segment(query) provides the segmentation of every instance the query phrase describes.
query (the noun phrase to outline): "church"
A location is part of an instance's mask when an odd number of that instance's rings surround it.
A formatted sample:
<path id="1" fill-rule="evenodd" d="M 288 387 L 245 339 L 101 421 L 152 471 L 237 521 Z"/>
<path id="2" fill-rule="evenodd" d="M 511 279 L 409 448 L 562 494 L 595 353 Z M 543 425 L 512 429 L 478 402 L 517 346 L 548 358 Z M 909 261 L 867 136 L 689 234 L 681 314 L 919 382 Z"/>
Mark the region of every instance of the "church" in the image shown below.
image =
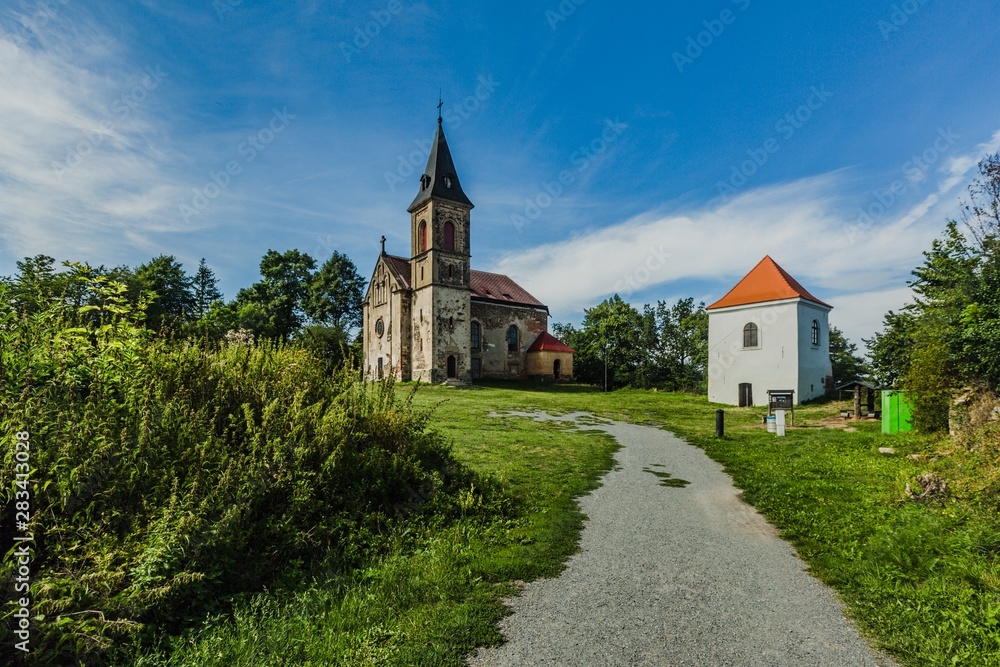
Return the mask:
<path id="1" fill-rule="evenodd" d="M 765 257 L 723 297 L 706 308 L 709 318 L 708 394 L 711 402 L 743 406 L 768 405 L 768 391 L 794 392 L 794 403 L 799 403 L 823 396 L 832 381 L 828 315 L 832 307 L 814 296 L 769 256 Z"/>
<path id="2" fill-rule="evenodd" d="M 572 379 L 574 350 L 547 332 L 549 308 L 507 276 L 471 269 L 471 201 L 462 188 L 439 116 L 437 130 L 416 196 L 409 207 L 411 247 L 408 256 L 391 255 L 385 251 L 385 236 L 363 303 L 364 372 L 369 379 L 392 377 L 401 381 L 466 383 L 478 379 Z"/>

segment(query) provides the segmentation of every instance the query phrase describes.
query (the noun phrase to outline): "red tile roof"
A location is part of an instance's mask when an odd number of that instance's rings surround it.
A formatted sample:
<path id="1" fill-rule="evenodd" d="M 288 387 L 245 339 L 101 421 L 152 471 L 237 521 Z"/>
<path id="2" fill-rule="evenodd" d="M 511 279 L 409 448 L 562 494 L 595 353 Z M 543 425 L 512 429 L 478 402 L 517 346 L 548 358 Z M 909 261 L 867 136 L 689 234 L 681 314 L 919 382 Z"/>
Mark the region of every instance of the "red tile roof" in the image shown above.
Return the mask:
<path id="1" fill-rule="evenodd" d="M 406 287 L 410 287 L 411 269 L 410 259 L 386 254 L 385 256 L 389 265 L 393 268 L 403 281 Z"/>
<path id="2" fill-rule="evenodd" d="M 470 277 L 471 297 L 479 300 L 526 305 L 541 308 L 547 307 L 507 276 L 501 274 L 472 270 Z M 407 287 L 411 287 L 411 264 L 408 258 L 385 254 L 388 263 L 400 277 Z"/>
<path id="3" fill-rule="evenodd" d="M 799 297 L 827 307 L 832 307 L 815 297 L 775 262 L 769 256 L 765 256 L 748 274 L 721 299 L 707 307 L 707 310 L 775 301 Z"/>
<path id="4" fill-rule="evenodd" d="M 494 273 L 472 270 L 470 284 L 473 298 L 481 300 L 526 305 L 542 308 L 547 307 L 507 276 Z"/>
<path id="5" fill-rule="evenodd" d="M 526 352 L 536 352 L 541 351 L 562 352 L 573 353 L 576 351 L 547 332 L 542 332 L 536 338 L 532 344 L 527 348 Z"/>

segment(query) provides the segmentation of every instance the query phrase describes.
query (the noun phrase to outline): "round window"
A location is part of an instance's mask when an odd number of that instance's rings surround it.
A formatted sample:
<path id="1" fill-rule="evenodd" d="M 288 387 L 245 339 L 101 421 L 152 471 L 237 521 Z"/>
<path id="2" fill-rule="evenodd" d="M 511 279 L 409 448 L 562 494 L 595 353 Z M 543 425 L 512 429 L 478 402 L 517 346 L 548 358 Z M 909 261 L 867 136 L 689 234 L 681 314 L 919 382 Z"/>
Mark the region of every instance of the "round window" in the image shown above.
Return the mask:
<path id="1" fill-rule="evenodd" d="M 375 328 L 376 333 L 380 338 L 384 333 L 385 328 L 383 319 L 379 318 L 376 323 Z"/>

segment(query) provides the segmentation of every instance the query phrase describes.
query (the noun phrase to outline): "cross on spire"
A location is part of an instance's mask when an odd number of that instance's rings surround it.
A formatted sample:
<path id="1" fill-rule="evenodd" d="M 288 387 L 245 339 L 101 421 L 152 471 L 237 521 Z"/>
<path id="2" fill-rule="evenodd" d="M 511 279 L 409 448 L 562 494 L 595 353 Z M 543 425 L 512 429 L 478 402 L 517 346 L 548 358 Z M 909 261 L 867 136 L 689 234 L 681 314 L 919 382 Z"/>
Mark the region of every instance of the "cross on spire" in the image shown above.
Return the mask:
<path id="1" fill-rule="evenodd" d="M 385 254 L 385 248 L 386 238 L 383 234 L 383 236 L 381 236 L 381 250 L 382 254 Z"/>
<path id="2" fill-rule="evenodd" d="M 439 112 L 438 119 L 439 124 L 443 122 L 442 116 L 443 98 L 439 89 L 439 103 L 437 106 Z"/>

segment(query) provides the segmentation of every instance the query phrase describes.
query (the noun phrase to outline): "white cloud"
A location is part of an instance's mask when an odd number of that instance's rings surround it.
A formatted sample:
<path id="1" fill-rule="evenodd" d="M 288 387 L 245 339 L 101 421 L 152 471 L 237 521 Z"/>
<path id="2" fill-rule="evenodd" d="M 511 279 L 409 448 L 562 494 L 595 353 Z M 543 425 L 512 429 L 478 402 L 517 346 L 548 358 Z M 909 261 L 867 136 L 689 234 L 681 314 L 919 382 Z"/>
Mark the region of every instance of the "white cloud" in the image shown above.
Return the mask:
<path id="1" fill-rule="evenodd" d="M 53 14 L 42 29 L 36 24 L 27 40 L 25 32 L 0 33 L 0 145 L 0 237 L 3 243 L 0 251 L 12 258 L 39 253 L 113 263 L 125 258 L 129 249 L 144 245 L 145 234 L 181 227 L 175 204 L 185 196 L 164 174 L 165 155 L 148 138 L 159 132 L 152 103 L 169 82 L 169 74 L 158 67 L 128 64 L 127 53 L 97 27 Z"/>
<path id="2" fill-rule="evenodd" d="M 865 348 L 862 338 L 871 338 L 872 334 L 882 329 L 884 315 L 890 310 L 898 311 L 901 307 L 913 301 L 913 294 L 908 286 L 880 291 L 863 292 L 826 299 L 835 308 L 830 315 L 830 324 L 837 327 L 853 342 L 858 345 L 859 351 L 863 353 Z"/>
<path id="3" fill-rule="evenodd" d="M 685 212 L 655 211 L 566 240 L 506 254 L 492 269 L 509 274 L 558 313 L 577 313 L 616 292 L 625 296 L 635 291 L 661 287 L 664 293 L 677 293 L 685 281 L 707 281 L 718 285 L 714 298 L 718 298 L 765 255 L 771 256 L 816 295 L 838 307 L 831 317 L 855 343 L 879 329 L 884 312 L 907 302 L 906 280 L 933 238 L 940 234 L 959 197 L 955 187 L 967 181 L 981 156 L 1000 148 L 1000 131 L 989 142 L 979 145 L 969 154 L 950 159 L 937 170 L 938 182 L 929 184 L 934 191 L 918 203 L 903 210 L 900 197 L 884 214 L 859 228 L 857 215 L 848 213 L 847 196 L 841 192 L 842 174 L 836 173 L 745 191 L 727 202 Z"/>

